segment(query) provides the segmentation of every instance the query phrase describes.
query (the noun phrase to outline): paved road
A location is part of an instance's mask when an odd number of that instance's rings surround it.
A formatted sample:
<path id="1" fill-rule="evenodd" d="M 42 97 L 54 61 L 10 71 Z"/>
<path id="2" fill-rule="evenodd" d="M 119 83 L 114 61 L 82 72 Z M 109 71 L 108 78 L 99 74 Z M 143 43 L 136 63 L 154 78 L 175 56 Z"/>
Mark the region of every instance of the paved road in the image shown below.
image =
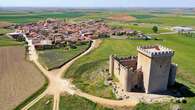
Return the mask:
<path id="1" fill-rule="evenodd" d="M 119 107 L 124 106 L 128 107 L 127 106 L 131 107 L 136 105 L 138 102 L 139 101 L 133 100 L 126 100 L 122 101 L 116 100 L 107 99 L 99 97 L 94 96 L 80 91 L 81 90 L 76 90 L 74 85 L 70 83 L 71 82 L 67 79 L 63 79 L 62 76 L 69 67 L 78 59 L 87 54 L 92 50 L 96 48 L 97 48 L 100 43 L 100 40 L 94 40 L 90 48 L 83 53 L 66 64 L 62 67 L 61 68 L 50 71 L 47 71 L 38 61 L 38 56 L 34 47 L 32 44 L 32 41 L 31 41 L 26 38 L 26 42 L 27 41 L 29 45 L 30 55 L 30 60 L 32 60 L 43 73 L 48 79 L 49 80 L 49 84 L 47 89 L 41 94 L 36 98 L 24 107 L 22 110 L 27 110 L 31 107 L 42 98 L 46 95 L 53 95 L 54 97 L 53 110 L 59 110 L 60 94 L 64 92 L 66 92 L 72 95 L 74 95 L 74 94 L 88 99 L 92 101 L 103 105 L 110 106 L 115 106 Z"/>

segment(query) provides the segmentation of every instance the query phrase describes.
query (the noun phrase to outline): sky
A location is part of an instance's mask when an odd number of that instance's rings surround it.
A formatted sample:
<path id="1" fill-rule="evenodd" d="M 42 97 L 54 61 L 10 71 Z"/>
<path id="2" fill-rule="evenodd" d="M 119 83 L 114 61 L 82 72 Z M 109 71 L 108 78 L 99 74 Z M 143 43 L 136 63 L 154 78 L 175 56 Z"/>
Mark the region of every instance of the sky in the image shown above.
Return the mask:
<path id="1" fill-rule="evenodd" d="M 96 7 L 195 7 L 195 0 L 0 0 L 0 7 L 38 7 L 93 7 L 91 8 Z"/>

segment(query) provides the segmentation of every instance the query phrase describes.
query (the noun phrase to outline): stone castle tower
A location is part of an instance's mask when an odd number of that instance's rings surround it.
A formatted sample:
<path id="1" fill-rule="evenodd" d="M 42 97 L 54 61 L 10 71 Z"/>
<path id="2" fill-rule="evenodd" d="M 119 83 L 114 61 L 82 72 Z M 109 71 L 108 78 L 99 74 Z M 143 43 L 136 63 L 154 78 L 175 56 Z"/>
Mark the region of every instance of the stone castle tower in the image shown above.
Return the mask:
<path id="1" fill-rule="evenodd" d="M 156 93 L 164 91 L 166 91 L 168 86 L 170 86 L 174 85 L 175 81 L 177 66 L 178 65 L 172 64 L 172 56 L 174 55 L 174 51 L 165 47 L 159 45 L 155 45 L 153 46 L 147 46 L 139 47 L 137 48 L 138 52 L 138 56 L 123 57 L 111 56 L 110 57 L 110 62 L 109 73 L 113 74 L 113 75 L 118 79 L 122 89 L 126 91 L 130 91 L 141 90 L 145 91 L 147 93 Z"/>
<path id="2" fill-rule="evenodd" d="M 171 68 L 173 70 L 174 65 L 171 64 L 172 60 L 172 56 L 174 55 L 174 51 L 173 51 L 170 49 L 160 46 L 146 46 L 144 47 L 139 47 L 137 48 L 138 52 L 138 61 L 137 68 L 140 68 L 142 71 L 144 75 L 143 74 L 144 88 L 146 93 L 152 93 L 159 92 L 167 90 L 167 87 L 168 83 L 171 85 L 172 82 L 169 82 L 169 77 L 172 78 Z M 170 80 L 170 81 L 174 81 L 172 80 Z"/>

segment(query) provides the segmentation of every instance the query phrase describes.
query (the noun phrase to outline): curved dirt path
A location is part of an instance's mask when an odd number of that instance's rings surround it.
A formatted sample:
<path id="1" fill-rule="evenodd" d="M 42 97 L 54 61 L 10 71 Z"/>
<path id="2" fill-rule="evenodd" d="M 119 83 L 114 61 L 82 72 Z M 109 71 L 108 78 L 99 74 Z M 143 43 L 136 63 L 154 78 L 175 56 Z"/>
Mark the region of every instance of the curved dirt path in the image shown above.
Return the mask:
<path id="1" fill-rule="evenodd" d="M 78 92 L 75 92 L 75 94 L 81 97 L 83 97 L 96 103 L 109 107 L 133 107 L 140 102 L 137 100 L 115 100 L 103 98 L 91 95 L 80 91 L 76 91 Z"/>
<path id="2" fill-rule="evenodd" d="M 97 103 L 107 106 L 117 107 L 121 107 L 125 106 L 126 107 L 130 107 L 135 106 L 138 102 L 139 101 L 131 100 L 122 100 L 124 101 L 116 100 L 107 99 L 103 98 L 94 96 L 80 91 L 81 90 L 76 90 L 74 85 L 72 85 L 68 79 L 63 79 L 62 76 L 73 63 L 78 59 L 85 55 L 90 53 L 93 49 L 97 48 L 101 42 L 101 40 L 94 40 L 90 48 L 83 53 L 66 64 L 62 67 L 61 68 L 50 71 L 47 71 L 38 61 L 38 56 L 34 47 L 31 42 L 27 39 L 28 42 L 30 47 L 29 49 L 30 51 L 30 58 L 37 66 L 49 80 L 49 84 L 47 89 L 41 94 L 28 104 L 21 110 L 27 110 L 40 100 L 42 98 L 47 95 L 53 95 L 54 97 L 53 110 L 59 110 L 60 94 L 64 92 L 66 92 L 72 95 L 76 94 L 77 95 L 85 98 Z"/>

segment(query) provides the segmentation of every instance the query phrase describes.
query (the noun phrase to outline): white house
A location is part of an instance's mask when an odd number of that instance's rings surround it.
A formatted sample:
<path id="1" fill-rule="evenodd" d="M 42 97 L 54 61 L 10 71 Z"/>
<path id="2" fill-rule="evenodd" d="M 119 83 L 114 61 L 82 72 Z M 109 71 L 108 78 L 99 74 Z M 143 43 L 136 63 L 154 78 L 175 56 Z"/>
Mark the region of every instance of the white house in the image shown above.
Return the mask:
<path id="1" fill-rule="evenodd" d="M 181 32 L 189 32 L 194 30 L 190 27 L 180 26 L 175 26 L 177 27 L 172 27 L 171 29 L 172 31 Z"/>

